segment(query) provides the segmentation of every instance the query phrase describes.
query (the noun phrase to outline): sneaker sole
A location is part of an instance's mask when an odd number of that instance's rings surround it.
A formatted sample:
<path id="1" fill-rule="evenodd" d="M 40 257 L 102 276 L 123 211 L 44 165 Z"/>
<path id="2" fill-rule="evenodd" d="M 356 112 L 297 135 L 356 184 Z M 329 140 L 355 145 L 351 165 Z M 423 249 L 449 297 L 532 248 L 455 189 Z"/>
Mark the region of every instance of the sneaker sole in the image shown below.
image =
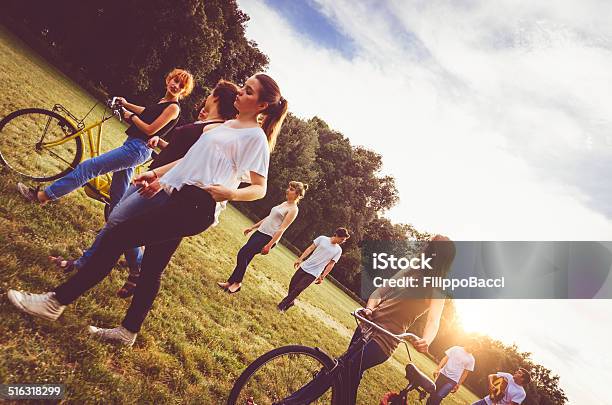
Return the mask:
<path id="1" fill-rule="evenodd" d="M 47 320 L 51 321 L 55 321 L 59 318 L 59 314 L 57 317 L 48 317 L 35 312 L 31 311 L 23 305 L 16 295 L 18 293 L 13 290 L 9 290 L 7 296 L 10 302 L 18 309 L 23 312 L 38 318 Z"/>
<path id="2" fill-rule="evenodd" d="M 26 186 L 21 183 L 18 183 L 16 189 L 17 187 L 17 190 L 22 197 L 29 202 L 34 202 L 29 192 L 29 187 Z"/>
<path id="3" fill-rule="evenodd" d="M 111 344 L 119 345 L 127 347 L 132 347 L 135 342 L 128 343 L 118 340 L 105 338 L 97 334 L 97 332 L 100 328 L 95 327 L 91 325 L 87 326 L 87 331 L 89 335 L 99 341 Z"/>

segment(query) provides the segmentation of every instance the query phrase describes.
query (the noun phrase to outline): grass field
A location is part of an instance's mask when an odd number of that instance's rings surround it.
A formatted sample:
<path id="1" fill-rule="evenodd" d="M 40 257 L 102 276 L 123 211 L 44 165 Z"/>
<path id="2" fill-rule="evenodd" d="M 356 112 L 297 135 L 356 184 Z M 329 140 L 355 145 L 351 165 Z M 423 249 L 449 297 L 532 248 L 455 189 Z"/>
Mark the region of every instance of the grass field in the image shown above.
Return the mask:
<path id="1" fill-rule="evenodd" d="M 103 225 L 102 205 L 79 191 L 43 208 L 25 203 L 15 191 L 16 176 L 0 168 L 0 344 L 0 383 L 65 383 L 67 387 L 66 403 L 190 403 L 223 404 L 235 379 L 249 362 L 270 349 L 287 344 L 317 345 L 332 355 L 343 353 L 355 325 L 349 313 L 358 305 L 329 282 L 307 289 L 294 309 L 283 315 L 277 313 L 274 306 L 284 295 L 293 271 L 294 256 L 282 246 L 266 257 L 258 256 L 251 265 L 241 293 L 230 296 L 213 285 L 231 272 L 236 252 L 246 240 L 240 231 L 250 223 L 247 219 L 232 207 L 222 214 L 220 225 L 198 236 L 185 239 L 165 273 L 160 294 L 132 349 L 122 349 L 90 339 L 84 332 L 87 325 L 114 326 L 120 322 L 128 303 L 114 296 L 127 272 L 119 268 L 108 278 L 66 310 L 56 323 L 41 321 L 17 312 L 5 297 L 9 288 L 38 292 L 47 291 L 66 277 L 48 265 L 47 255 L 58 254 L 73 257 L 90 244 L 96 231 Z M 83 116 L 96 101 L 68 78 L 39 58 L 4 29 L 0 27 L 0 81 L 4 95 L 0 104 L 0 117 L 18 108 L 31 107 L 49 108 L 56 102 L 62 103 L 77 116 Z M 407 361 L 406 351 L 398 350 L 394 359 L 366 373 L 359 394 L 358 404 L 377 404 L 384 391 L 400 389 L 404 385 L 403 366 Z M 123 127 L 113 119 L 105 128 L 105 150 L 118 145 L 124 138 Z M 462 387 L 457 394 L 448 398 L 444 404 L 469 404 L 477 398 Z M 430 374 L 435 365 L 427 358 L 413 352 L 413 360 L 424 371 Z M 96 109 L 94 117 L 99 117 L 102 109 Z"/>

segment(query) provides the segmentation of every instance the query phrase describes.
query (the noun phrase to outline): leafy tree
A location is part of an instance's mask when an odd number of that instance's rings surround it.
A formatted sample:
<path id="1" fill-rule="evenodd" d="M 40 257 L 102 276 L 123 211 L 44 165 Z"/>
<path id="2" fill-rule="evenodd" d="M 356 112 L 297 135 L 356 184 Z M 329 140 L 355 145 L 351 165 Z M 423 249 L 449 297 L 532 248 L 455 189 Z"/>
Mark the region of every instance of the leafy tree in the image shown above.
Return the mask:
<path id="1" fill-rule="evenodd" d="M 244 26 L 249 18 L 239 9 L 235 0 L 178 0 L 171 2 L 160 0 L 150 0 L 108 1 L 103 3 L 66 0 L 51 2 L 9 0 L 4 7 L 8 15 L 30 29 L 57 51 L 63 63 L 113 94 L 120 94 L 142 104 L 157 99 L 164 91 L 164 77 L 174 67 L 186 68 L 194 74 L 197 86 L 191 98 L 185 101 L 183 120 L 191 120 L 197 115 L 193 108 L 220 78 L 240 82 L 264 68 L 268 63 L 268 59 L 257 47 L 256 43 L 246 39 Z"/>

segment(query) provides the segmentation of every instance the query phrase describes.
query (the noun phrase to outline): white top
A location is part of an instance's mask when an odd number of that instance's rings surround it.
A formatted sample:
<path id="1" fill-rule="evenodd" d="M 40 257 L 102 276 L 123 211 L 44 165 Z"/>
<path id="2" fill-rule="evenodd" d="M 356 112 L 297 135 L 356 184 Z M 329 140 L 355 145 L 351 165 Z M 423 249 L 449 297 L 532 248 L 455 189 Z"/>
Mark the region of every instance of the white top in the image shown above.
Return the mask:
<path id="1" fill-rule="evenodd" d="M 290 208 L 290 204 L 284 202 L 272 208 L 269 215 L 266 217 L 257 229 L 260 232 L 273 237 L 275 233 L 279 230 Z"/>
<path id="2" fill-rule="evenodd" d="M 474 371 L 475 363 L 475 359 L 473 355 L 460 346 L 454 346 L 448 349 L 447 349 L 445 353 L 448 358 L 447 362 L 440 372 L 457 384 L 464 370 Z"/>
<path id="3" fill-rule="evenodd" d="M 321 235 L 312 242 L 317 246 L 314 252 L 299 266 L 302 270 L 318 278 L 328 263 L 332 260 L 337 263 L 342 253 L 342 249 L 339 244 L 331 244 L 331 238 L 326 236 Z"/>
<path id="4" fill-rule="evenodd" d="M 245 128 L 231 128 L 225 123 L 205 132 L 205 136 L 201 136 L 189 150 L 181 161 L 160 178 L 160 184 L 169 194 L 174 190 L 179 190 L 185 185 L 194 185 L 202 188 L 208 185 L 222 185 L 236 190 L 241 182 L 250 182 L 250 171 L 254 172 L 267 178 L 270 156 L 270 152 L 266 136 L 261 127 Z M 217 204 L 215 215 L 215 225 L 218 221 L 219 212 L 225 207 L 225 202 Z"/>
<path id="5" fill-rule="evenodd" d="M 526 397 L 526 393 L 523 387 L 517 384 L 514 380 L 512 375 L 508 373 L 504 372 L 497 372 L 496 374 L 497 376 L 506 378 L 508 384 L 503 399 L 495 405 L 511 405 L 512 402 L 519 404 L 521 404 Z M 485 398 L 486 403 L 489 405 L 494 405 L 488 394 Z"/>

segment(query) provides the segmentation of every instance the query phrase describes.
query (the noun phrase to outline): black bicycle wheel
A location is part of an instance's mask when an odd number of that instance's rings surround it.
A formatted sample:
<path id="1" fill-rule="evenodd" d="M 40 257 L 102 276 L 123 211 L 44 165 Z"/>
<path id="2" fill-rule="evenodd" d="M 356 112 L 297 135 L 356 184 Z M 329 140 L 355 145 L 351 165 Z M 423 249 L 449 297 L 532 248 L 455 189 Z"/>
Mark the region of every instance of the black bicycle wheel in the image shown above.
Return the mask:
<path id="1" fill-rule="evenodd" d="M 60 115 L 52 111 L 35 108 L 29 108 L 12 112 L 0 121 L 0 162 L 7 167 L 23 176 L 36 181 L 51 181 L 62 177 L 71 171 L 81 160 L 83 152 L 83 143 L 81 137 L 77 137 L 72 140 L 51 146 L 50 144 L 66 138 L 78 130 L 72 124 Z"/>
<path id="2" fill-rule="evenodd" d="M 229 405 L 270 405 L 287 397 L 309 382 L 320 372 L 325 372 L 331 370 L 335 364 L 334 360 L 318 348 L 296 345 L 291 345 L 272 350 L 262 355 L 247 367 L 239 377 L 231 390 L 227 403 Z M 333 404 L 335 387 L 333 387 L 312 404 Z"/>

